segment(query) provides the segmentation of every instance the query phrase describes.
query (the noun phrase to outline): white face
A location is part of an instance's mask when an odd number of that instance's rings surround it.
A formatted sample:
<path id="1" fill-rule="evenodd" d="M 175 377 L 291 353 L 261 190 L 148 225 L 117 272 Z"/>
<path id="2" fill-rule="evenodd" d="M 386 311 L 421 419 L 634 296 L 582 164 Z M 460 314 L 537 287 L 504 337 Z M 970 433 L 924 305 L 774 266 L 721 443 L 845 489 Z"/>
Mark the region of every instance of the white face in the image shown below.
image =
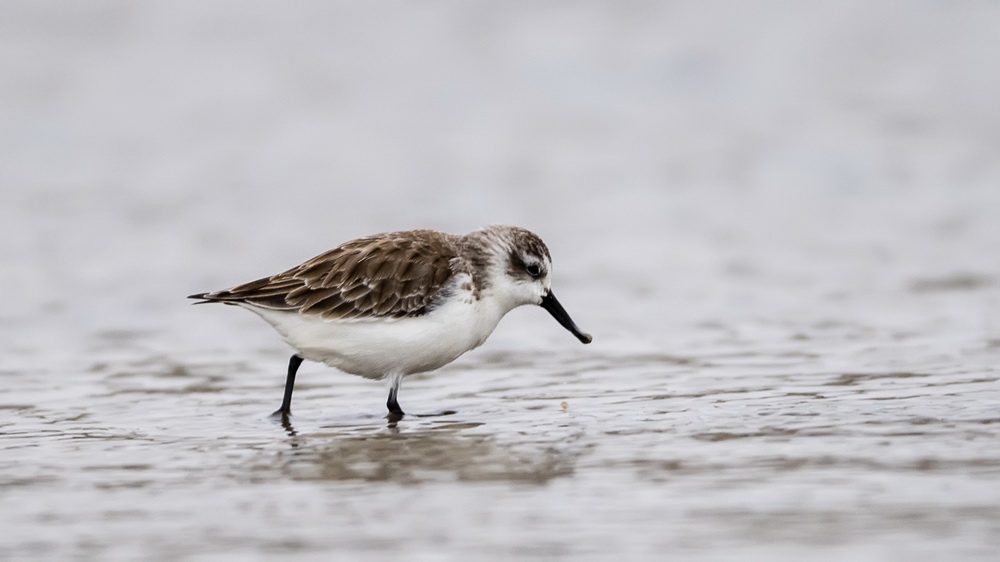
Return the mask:
<path id="1" fill-rule="evenodd" d="M 592 337 L 579 329 L 552 293 L 550 283 L 551 261 L 545 257 L 526 252 L 513 251 L 510 255 L 504 277 L 505 288 L 501 289 L 508 298 L 508 304 L 511 308 L 527 304 L 539 305 L 546 309 L 562 326 L 568 330 L 584 344 L 592 342 Z"/>
<path id="2" fill-rule="evenodd" d="M 507 257 L 502 279 L 499 283 L 504 286 L 497 288 L 508 296 L 514 306 L 530 304 L 539 305 L 543 297 L 549 293 L 551 285 L 550 275 L 551 269 L 551 263 L 546 257 L 536 255 L 519 250 L 513 250 Z"/>

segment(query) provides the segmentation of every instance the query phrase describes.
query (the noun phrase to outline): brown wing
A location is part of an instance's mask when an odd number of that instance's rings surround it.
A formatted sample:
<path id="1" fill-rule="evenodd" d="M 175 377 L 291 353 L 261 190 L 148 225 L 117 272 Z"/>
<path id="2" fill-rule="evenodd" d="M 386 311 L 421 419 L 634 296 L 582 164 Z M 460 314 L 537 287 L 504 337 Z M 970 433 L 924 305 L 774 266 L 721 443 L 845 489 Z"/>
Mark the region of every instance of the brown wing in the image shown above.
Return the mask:
<path id="1" fill-rule="evenodd" d="M 285 272 L 226 290 L 191 296 L 209 301 L 252 304 L 263 307 L 318 315 L 330 319 L 345 319 L 369 317 L 403 317 L 423 314 L 453 275 L 450 265 L 458 253 L 452 236 L 440 232 L 423 230 L 381 234 L 350 241 Z"/>

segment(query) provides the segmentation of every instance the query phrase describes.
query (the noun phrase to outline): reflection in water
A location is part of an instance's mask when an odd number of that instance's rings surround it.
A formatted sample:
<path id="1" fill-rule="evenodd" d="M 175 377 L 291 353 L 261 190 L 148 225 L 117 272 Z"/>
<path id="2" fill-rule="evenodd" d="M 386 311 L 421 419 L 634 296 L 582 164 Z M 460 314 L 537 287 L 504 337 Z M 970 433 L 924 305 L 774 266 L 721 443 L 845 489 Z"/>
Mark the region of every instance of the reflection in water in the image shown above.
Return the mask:
<path id="1" fill-rule="evenodd" d="M 430 481 L 496 481 L 544 483 L 561 476 L 572 474 L 581 451 L 572 438 L 558 443 L 508 443 L 487 432 L 469 432 L 485 424 L 481 422 L 439 420 L 410 427 L 405 420 L 388 420 L 385 428 L 380 430 L 369 427 L 339 427 L 334 430 L 324 429 L 307 435 L 299 433 L 287 418 L 280 421 L 291 453 L 280 454 L 277 463 L 281 473 L 296 480 L 342 480 L 385 481 L 408 484 Z"/>
<path id="2" fill-rule="evenodd" d="M 297 434 L 291 422 L 290 417 L 286 414 L 278 412 L 271 415 L 271 418 L 281 425 L 289 437 L 295 437 Z M 293 447 L 298 445 L 293 443 Z"/>

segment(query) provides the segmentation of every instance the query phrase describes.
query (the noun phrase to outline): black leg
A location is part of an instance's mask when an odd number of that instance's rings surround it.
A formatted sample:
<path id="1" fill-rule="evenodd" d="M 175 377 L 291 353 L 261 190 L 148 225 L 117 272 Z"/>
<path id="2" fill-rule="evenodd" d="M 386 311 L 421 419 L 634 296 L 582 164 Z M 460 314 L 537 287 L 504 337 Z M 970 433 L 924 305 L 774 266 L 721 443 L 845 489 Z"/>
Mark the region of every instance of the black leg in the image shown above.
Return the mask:
<path id="1" fill-rule="evenodd" d="M 297 370 L 304 359 L 297 355 L 292 355 L 289 361 L 288 369 L 285 386 L 283 400 L 280 409 L 275 412 L 271 415 L 279 415 L 285 417 L 290 415 L 290 406 L 294 383 Z"/>
<path id="2" fill-rule="evenodd" d="M 398 381 L 391 386 L 388 397 L 387 406 L 391 416 L 401 417 L 405 414 L 400 407 L 397 400 L 397 396 L 399 385 Z"/>

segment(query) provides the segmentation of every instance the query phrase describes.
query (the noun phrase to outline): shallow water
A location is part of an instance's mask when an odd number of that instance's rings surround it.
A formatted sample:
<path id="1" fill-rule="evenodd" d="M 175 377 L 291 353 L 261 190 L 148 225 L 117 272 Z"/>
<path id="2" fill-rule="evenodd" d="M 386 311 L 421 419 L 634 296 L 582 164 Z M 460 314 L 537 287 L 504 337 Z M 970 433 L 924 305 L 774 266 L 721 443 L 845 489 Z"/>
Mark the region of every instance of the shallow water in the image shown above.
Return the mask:
<path id="1" fill-rule="evenodd" d="M 488 559 L 993 560 L 1000 551 L 1000 305 L 1000 78 L 984 74 L 1000 52 L 993 5 L 866 2 L 791 12 L 781 3 L 561 5 L 510 5 L 502 15 L 485 3 L 394 4 L 387 14 L 340 3 L 235 5 L 207 3 L 9 3 L 0 7 L 0 228 L 0 336 L 0 559 Z M 399 398 L 408 415 L 396 424 L 384 419 L 385 388 L 313 363 L 302 365 L 289 424 L 267 416 L 279 405 L 288 352 L 260 319 L 226 306 L 190 306 L 184 296 L 278 272 L 347 239 L 376 231 L 424 227 L 460 232 L 499 221 L 537 230 L 552 248 L 559 299 L 594 343 L 584 347 L 538 308 L 513 311 L 485 345 L 437 372 L 406 379 Z"/>
<path id="2" fill-rule="evenodd" d="M 413 412 L 431 414 L 445 406 L 458 413 L 389 422 L 382 417 L 383 390 L 372 383 L 308 364 L 302 369 L 293 418 L 287 426 L 265 415 L 279 402 L 283 356 L 277 350 L 234 361 L 184 355 L 98 363 L 74 370 L 5 371 L 3 442 L 3 551 L 7 557 L 173 558 L 348 555 L 352 557 L 558 557 L 627 555 L 633 557 L 733 555 L 766 558 L 992 558 L 1000 532 L 1000 454 L 995 446 L 1000 426 L 1000 393 L 995 363 L 1000 344 L 935 347 L 935 340 L 871 334 L 859 339 L 848 327 L 816 327 L 782 337 L 753 326 L 758 338 L 742 341 L 714 326 L 692 329 L 685 356 L 575 348 L 571 339 L 551 352 L 480 351 L 435 374 L 405 381 L 402 404 Z"/>

